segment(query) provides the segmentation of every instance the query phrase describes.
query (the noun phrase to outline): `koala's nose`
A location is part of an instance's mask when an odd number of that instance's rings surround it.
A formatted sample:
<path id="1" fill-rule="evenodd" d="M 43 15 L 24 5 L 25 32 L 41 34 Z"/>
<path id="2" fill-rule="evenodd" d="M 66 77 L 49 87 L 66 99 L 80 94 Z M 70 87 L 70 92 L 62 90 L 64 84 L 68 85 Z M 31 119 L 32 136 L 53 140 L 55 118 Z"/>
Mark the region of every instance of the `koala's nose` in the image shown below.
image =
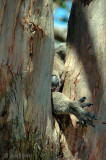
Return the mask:
<path id="1" fill-rule="evenodd" d="M 52 86 L 56 86 L 55 87 L 59 86 L 59 80 L 56 75 L 53 75 L 52 78 Z"/>

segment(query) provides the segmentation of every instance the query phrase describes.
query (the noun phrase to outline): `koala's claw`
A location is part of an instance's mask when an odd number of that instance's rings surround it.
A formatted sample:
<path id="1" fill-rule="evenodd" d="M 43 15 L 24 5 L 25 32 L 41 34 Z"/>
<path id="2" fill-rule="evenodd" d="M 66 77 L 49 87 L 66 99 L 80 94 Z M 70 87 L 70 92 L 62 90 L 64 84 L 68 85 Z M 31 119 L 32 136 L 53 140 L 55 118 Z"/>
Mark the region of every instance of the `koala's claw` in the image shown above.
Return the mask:
<path id="1" fill-rule="evenodd" d="M 89 103 L 82 103 L 85 101 L 86 99 L 86 97 L 83 97 L 79 99 L 79 103 L 80 101 L 82 104 L 81 105 L 82 108 L 87 107 L 89 107 L 94 104 Z"/>
<path id="2" fill-rule="evenodd" d="M 83 126 L 92 125 L 90 126 L 95 127 L 94 123 L 93 125 L 93 120 L 97 120 L 98 119 L 94 116 L 96 115 L 91 114 L 91 113 L 84 109 L 82 108 L 87 107 L 89 107 L 93 105 L 92 103 L 82 103 L 85 101 L 86 97 L 81 97 L 83 98 L 79 99 L 79 110 L 78 108 L 79 112 L 78 110 L 79 114 L 75 114 L 78 116 L 75 116 L 79 119 L 79 123 L 78 121 L 77 123 Z M 76 110 L 77 112 L 77 109 Z"/>
<path id="3" fill-rule="evenodd" d="M 86 99 L 86 97 L 83 97 L 78 100 L 81 102 L 81 103 L 85 101 Z"/>
<path id="4" fill-rule="evenodd" d="M 86 121 L 81 120 L 83 121 L 78 121 L 75 123 L 79 124 L 84 127 L 87 127 L 87 124 L 93 126 L 91 127 L 95 127 L 95 126 L 92 121 L 92 120 L 87 119 Z"/>
<path id="5" fill-rule="evenodd" d="M 87 124 L 93 126 L 91 127 L 95 127 L 95 126 L 91 120 L 87 121 Z"/>
<path id="6" fill-rule="evenodd" d="M 80 124 L 84 126 L 88 125 L 92 125 L 90 126 L 95 127 L 94 123 L 93 125 L 93 120 L 97 120 L 98 119 L 94 116 L 96 115 L 94 115 L 89 112 L 85 110 L 84 109 L 84 114 L 81 118 L 80 120 Z"/>
<path id="7" fill-rule="evenodd" d="M 86 119 L 80 122 L 80 124 L 84 126 L 91 125 L 93 127 L 95 127 L 95 124 L 94 126 L 93 121 L 87 118 Z"/>
<path id="8" fill-rule="evenodd" d="M 93 105 L 92 103 L 82 103 L 81 107 L 82 105 L 82 108 L 87 107 L 89 107 Z"/>
<path id="9" fill-rule="evenodd" d="M 93 120 L 99 120 L 94 116 L 96 115 L 94 115 L 89 112 L 87 112 L 87 116 Z"/>

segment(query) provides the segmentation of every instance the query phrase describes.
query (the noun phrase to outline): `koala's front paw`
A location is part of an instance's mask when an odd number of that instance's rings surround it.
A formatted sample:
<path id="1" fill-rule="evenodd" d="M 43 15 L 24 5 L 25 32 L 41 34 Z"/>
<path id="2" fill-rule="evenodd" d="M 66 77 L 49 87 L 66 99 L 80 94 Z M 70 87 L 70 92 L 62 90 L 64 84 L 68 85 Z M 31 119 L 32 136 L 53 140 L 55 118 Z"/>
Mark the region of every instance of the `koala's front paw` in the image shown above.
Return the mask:
<path id="1" fill-rule="evenodd" d="M 97 120 L 98 119 L 94 116 L 96 115 L 91 114 L 91 113 L 84 109 L 84 107 L 89 107 L 94 104 L 88 103 L 84 103 L 84 102 L 86 98 L 87 97 L 81 97 L 83 98 L 79 99 L 79 101 L 75 102 L 76 113 L 75 113 L 77 118 L 79 119 L 79 122 L 76 123 L 78 123 L 82 125 L 82 126 L 91 125 L 93 127 L 95 127 L 93 123 L 93 120 Z"/>

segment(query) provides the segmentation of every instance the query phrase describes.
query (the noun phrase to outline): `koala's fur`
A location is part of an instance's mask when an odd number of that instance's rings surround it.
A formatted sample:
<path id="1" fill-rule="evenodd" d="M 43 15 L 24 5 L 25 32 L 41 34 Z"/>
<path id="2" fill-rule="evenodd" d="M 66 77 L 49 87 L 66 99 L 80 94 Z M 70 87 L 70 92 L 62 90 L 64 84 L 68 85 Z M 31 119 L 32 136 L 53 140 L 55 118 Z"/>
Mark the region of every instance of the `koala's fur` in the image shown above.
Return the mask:
<path id="1" fill-rule="evenodd" d="M 66 44 L 62 45 L 55 49 L 54 65 L 53 68 L 52 75 L 56 75 L 59 80 L 59 86 L 56 90 L 56 91 L 60 91 L 58 90 L 63 86 L 64 82 L 65 74 L 65 64 L 66 50 L 66 45 L 64 45 Z"/>
<path id="2" fill-rule="evenodd" d="M 65 66 L 64 68 L 65 61 L 66 49 L 66 45 L 61 45 L 63 46 L 59 46 L 55 51 L 54 63 L 52 76 L 54 76 L 54 75 L 58 78 L 59 82 L 59 84 L 56 88 L 55 86 L 55 90 L 52 90 L 52 109 L 53 113 L 57 115 L 70 114 L 70 113 L 74 115 L 79 119 L 79 123 L 83 125 L 89 124 L 90 125 L 94 127 L 92 120 L 96 120 L 95 116 L 93 115 L 89 112 L 84 109 L 85 106 L 89 107 L 93 104 L 89 103 L 82 103 L 84 102 L 86 98 L 84 97 L 83 97 L 78 101 L 72 101 L 67 98 L 62 92 L 61 94 L 62 89 L 61 89 L 64 84 L 65 74 Z"/>

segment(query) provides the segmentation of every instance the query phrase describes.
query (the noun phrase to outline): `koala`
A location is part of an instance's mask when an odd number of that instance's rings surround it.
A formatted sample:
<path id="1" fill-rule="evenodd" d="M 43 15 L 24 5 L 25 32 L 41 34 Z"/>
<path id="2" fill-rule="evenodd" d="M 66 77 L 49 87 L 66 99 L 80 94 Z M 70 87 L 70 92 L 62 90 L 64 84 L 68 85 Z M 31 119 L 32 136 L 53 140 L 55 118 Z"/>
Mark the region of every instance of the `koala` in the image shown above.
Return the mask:
<path id="1" fill-rule="evenodd" d="M 89 107 L 94 104 L 88 103 L 83 102 L 85 101 L 86 97 L 83 97 L 77 101 L 72 101 L 65 96 L 62 92 L 63 84 L 64 86 L 65 72 L 65 66 L 66 48 L 66 44 L 64 44 L 55 49 L 54 63 L 52 75 L 52 82 L 51 86 L 52 98 L 52 108 L 53 114 L 58 115 L 71 114 L 75 115 L 78 119 L 79 121 L 78 123 L 84 126 L 88 125 L 92 125 L 90 126 L 95 127 L 93 123 L 93 120 L 97 120 L 97 118 L 92 114 L 83 108 L 85 107 Z"/>

